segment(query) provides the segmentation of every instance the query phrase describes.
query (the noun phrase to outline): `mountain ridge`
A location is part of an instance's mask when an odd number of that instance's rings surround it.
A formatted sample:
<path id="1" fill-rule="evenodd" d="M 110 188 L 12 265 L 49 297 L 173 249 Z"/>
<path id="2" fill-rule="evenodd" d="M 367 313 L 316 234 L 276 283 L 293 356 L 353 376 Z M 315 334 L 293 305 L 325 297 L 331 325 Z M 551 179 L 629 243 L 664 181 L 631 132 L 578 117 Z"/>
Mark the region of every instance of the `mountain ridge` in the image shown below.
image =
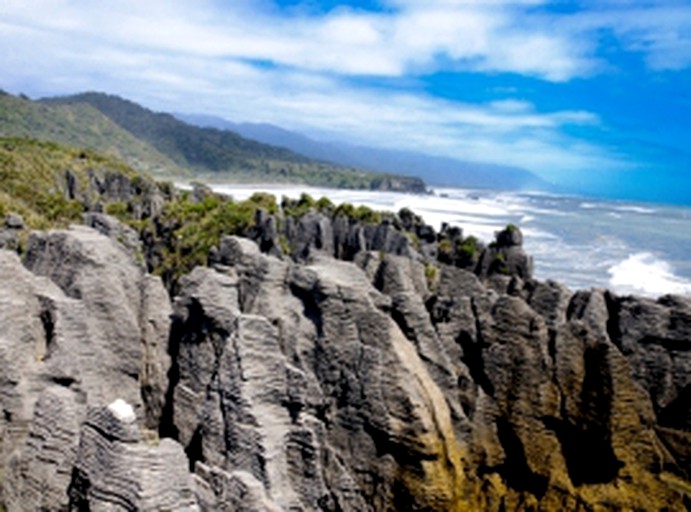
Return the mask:
<path id="1" fill-rule="evenodd" d="M 314 160 L 285 148 L 248 139 L 232 131 L 194 126 L 177 119 L 171 114 L 154 112 L 131 101 L 109 94 L 89 92 L 61 98 L 49 98 L 41 101 L 50 104 L 78 104 L 85 103 L 97 109 L 116 123 L 168 156 L 182 167 L 209 175 L 228 174 L 261 181 L 291 181 L 347 188 L 362 188 L 424 192 L 425 186 L 419 179 L 398 175 L 367 172 L 354 167 Z"/>
<path id="2" fill-rule="evenodd" d="M 396 173 L 419 176 L 431 185 L 473 188 L 493 188 L 505 190 L 524 189 L 553 190 L 555 186 L 527 170 L 515 167 L 460 160 L 455 158 L 438 156 L 412 151 L 377 148 L 341 141 L 321 140 L 268 123 L 234 122 L 215 116 L 176 113 L 175 116 L 192 124 L 232 130 L 246 137 L 266 143 L 285 147 L 314 158 L 329 160 L 338 164 L 354 166 L 377 172 Z"/>
<path id="3" fill-rule="evenodd" d="M 185 173 L 171 159 L 114 123 L 105 115 L 93 107 L 83 104 L 50 106 L 28 98 L 4 93 L 0 95 L 0 136 L 11 137 L 25 137 L 98 151 L 123 160 L 140 170 L 157 174 L 165 172 Z"/>
<path id="4" fill-rule="evenodd" d="M 228 181 L 300 183 L 326 187 L 400 191 L 425 193 L 425 185 L 419 178 L 392 174 L 368 172 L 361 169 L 315 160 L 288 150 L 247 139 L 235 133 L 192 126 L 176 119 L 171 114 L 154 112 L 131 101 L 112 95 L 94 92 L 57 98 L 46 98 L 36 101 L 6 93 L 0 94 L 0 136 L 37 138 L 101 152 L 123 159 L 137 169 L 161 176 L 173 176 L 223 179 Z"/>

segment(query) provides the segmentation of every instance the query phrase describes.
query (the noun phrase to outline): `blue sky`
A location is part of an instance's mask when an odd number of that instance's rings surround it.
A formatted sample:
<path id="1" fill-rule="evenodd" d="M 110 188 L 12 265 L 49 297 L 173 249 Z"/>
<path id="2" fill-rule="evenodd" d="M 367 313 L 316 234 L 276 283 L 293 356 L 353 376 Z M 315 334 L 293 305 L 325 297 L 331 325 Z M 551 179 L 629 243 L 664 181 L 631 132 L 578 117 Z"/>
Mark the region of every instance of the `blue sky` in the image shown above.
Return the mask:
<path id="1" fill-rule="evenodd" d="M 523 167 L 551 181 L 589 192 L 656 201 L 691 203 L 691 3 L 687 0 L 646 1 L 434 0 L 388 0 L 349 2 L 306 0 L 112 0 L 105 2 L 78 0 L 3 0 L 0 4 L 0 88 L 34 97 L 97 90 L 122 95 L 156 110 L 211 114 L 237 121 L 267 122 L 311 134 L 324 134 L 368 145 L 415 150 L 462 159 Z"/>

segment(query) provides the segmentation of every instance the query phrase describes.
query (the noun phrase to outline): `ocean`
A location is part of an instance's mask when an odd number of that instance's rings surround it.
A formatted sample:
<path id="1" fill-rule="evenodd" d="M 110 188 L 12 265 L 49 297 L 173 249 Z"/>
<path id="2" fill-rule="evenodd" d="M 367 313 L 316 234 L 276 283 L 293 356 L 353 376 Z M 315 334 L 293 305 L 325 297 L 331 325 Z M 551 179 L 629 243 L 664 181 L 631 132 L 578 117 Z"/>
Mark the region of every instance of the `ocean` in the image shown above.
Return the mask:
<path id="1" fill-rule="evenodd" d="M 348 202 L 380 210 L 397 211 L 406 206 L 438 229 L 443 222 L 461 227 L 465 236 L 472 235 L 488 243 L 494 239 L 494 233 L 510 223 L 518 225 L 524 234 L 524 249 L 533 256 L 535 277 L 542 280 L 553 279 L 575 290 L 596 287 L 608 288 L 621 295 L 633 294 L 655 297 L 667 294 L 691 295 L 691 207 L 643 204 L 532 192 L 519 192 L 442 188 L 435 188 L 428 196 L 397 193 L 318 188 L 302 186 L 211 184 L 212 189 L 241 200 L 260 190 L 274 193 L 280 201 L 281 196 L 296 197 L 305 192 L 316 198 L 325 196 L 335 203 Z"/>

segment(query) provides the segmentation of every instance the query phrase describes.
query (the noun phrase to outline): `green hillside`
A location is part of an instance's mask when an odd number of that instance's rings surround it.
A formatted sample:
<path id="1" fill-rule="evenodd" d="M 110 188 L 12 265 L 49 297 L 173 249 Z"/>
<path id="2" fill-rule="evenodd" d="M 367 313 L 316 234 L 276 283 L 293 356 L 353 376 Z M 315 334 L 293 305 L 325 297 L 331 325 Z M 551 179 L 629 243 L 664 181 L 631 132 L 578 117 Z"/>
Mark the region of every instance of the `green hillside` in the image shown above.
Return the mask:
<path id="1" fill-rule="evenodd" d="M 89 149 L 121 159 L 137 169 L 155 174 L 182 174 L 184 170 L 172 160 L 119 126 L 99 111 L 88 104 L 50 105 L 32 101 L 28 99 L 0 92 L 0 137 L 25 137 L 54 142 L 70 146 Z"/>
<path id="2" fill-rule="evenodd" d="M 274 160 L 298 164 L 313 163 L 310 159 L 296 154 L 288 150 L 256 142 L 242 137 L 234 132 L 193 126 L 178 120 L 170 114 L 153 112 L 133 102 L 116 96 L 90 92 L 68 97 L 43 100 L 45 104 L 74 106 L 87 105 L 96 109 L 118 125 L 170 157 L 180 165 L 200 170 L 218 172 L 249 164 L 254 164 L 257 159 Z"/>
<path id="3" fill-rule="evenodd" d="M 66 225 L 72 222 L 81 222 L 86 203 L 94 205 L 103 198 L 97 191 L 98 185 L 110 181 L 119 180 L 147 182 L 153 185 L 153 181 L 138 175 L 135 171 L 117 160 L 88 151 L 74 149 L 47 142 L 18 138 L 0 138 L 0 219 L 10 213 L 20 213 L 30 228 L 43 228 Z"/>
<path id="4" fill-rule="evenodd" d="M 246 139 L 230 131 L 191 126 L 166 113 L 155 113 L 130 101 L 100 93 L 86 93 L 74 96 L 33 101 L 24 97 L 17 97 L 0 91 L 0 137 L 25 137 L 91 150 L 120 159 L 137 170 L 161 176 L 197 177 L 204 179 L 261 183 L 271 182 L 300 183 L 327 187 L 424 192 L 424 185 L 420 179 L 365 171 L 311 159 L 285 149 Z"/>
<path id="5" fill-rule="evenodd" d="M 197 127 L 185 123 L 166 113 L 156 113 L 132 102 L 115 96 L 91 92 L 68 97 L 42 100 L 42 104 L 54 107 L 71 107 L 88 106 L 97 110 L 123 129 L 169 158 L 180 167 L 192 170 L 195 174 L 207 177 L 221 177 L 238 181 L 304 183 L 314 185 L 345 188 L 392 189 L 424 191 L 424 187 L 420 179 L 374 173 L 311 159 L 288 150 L 247 139 L 231 131 Z"/>

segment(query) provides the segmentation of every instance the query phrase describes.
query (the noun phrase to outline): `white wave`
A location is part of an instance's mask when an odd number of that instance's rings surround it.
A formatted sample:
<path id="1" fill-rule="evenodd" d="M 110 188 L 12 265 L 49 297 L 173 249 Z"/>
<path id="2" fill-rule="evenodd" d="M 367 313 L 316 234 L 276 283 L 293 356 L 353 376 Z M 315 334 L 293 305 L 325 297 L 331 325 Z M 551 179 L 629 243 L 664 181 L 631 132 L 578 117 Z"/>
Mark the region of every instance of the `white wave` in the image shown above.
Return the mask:
<path id="1" fill-rule="evenodd" d="M 630 205 L 624 206 L 617 206 L 612 209 L 622 212 L 626 212 L 645 214 L 653 214 L 657 212 L 656 209 L 638 206 Z"/>
<path id="2" fill-rule="evenodd" d="M 584 202 L 580 204 L 580 208 L 583 209 L 593 209 L 598 208 L 598 205 L 594 203 Z"/>
<path id="3" fill-rule="evenodd" d="M 669 294 L 691 295 L 691 282 L 684 279 L 674 274 L 673 270 L 669 263 L 648 252 L 643 252 L 631 255 L 626 259 L 609 268 L 610 280 L 611 287 L 618 293 L 635 293 L 653 296 L 658 296 Z"/>
<path id="4" fill-rule="evenodd" d="M 527 245 L 527 240 L 542 240 L 540 241 L 548 240 L 553 241 L 560 240 L 559 236 L 549 232 L 542 229 L 530 227 L 524 227 L 521 223 L 521 230 L 523 234 Z M 503 229 L 504 225 L 499 228 Z"/>

